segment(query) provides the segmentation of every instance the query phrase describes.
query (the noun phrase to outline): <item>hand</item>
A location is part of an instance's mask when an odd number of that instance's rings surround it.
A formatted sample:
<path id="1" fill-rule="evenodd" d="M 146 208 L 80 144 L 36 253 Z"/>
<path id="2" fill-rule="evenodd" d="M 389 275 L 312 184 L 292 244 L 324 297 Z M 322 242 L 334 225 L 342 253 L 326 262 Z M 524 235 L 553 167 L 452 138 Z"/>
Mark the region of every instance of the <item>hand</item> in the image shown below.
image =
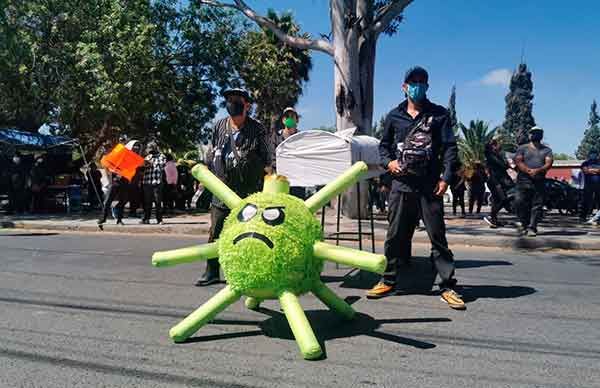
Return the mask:
<path id="1" fill-rule="evenodd" d="M 448 188 L 448 183 L 443 180 L 439 180 L 437 184 L 435 189 L 434 194 L 439 197 L 443 197 L 443 196 L 446 192 Z"/>
<path id="2" fill-rule="evenodd" d="M 396 175 L 403 175 L 402 170 L 398 162 L 398 160 L 392 160 L 388 165 L 388 170 L 391 174 Z"/>

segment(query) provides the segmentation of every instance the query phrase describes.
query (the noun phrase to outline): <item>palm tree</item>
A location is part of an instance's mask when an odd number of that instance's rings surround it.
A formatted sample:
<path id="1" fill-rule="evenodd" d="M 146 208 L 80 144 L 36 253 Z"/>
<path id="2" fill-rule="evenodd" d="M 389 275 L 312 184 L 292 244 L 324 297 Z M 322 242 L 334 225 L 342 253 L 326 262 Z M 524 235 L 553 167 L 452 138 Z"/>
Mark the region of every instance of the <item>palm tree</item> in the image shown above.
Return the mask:
<path id="1" fill-rule="evenodd" d="M 458 124 L 463 135 L 458 137 L 459 156 L 462 162 L 465 173 L 467 176 L 474 171 L 476 164 L 485 164 L 485 146 L 493 137 L 496 131 L 496 130 L 489 130 L 489 124 L 481 120 L 471 120 L 468 127 L 461 123 Z"/>

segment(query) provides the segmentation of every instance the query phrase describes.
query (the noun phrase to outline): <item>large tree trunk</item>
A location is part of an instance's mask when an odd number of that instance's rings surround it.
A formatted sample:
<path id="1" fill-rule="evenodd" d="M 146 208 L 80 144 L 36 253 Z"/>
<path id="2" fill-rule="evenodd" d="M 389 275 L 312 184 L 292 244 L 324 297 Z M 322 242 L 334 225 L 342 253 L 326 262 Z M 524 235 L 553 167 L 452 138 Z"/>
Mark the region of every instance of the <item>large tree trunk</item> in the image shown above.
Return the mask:
<path id="1" fill-rule="evenodd" d="M 356 126 L 362 133 L 368 133 L 372 127 L 373 104 L 373 84 L 377 34 L 368 29 L 373 21 L 373 2 L 358 0 L 332 0 L 331 18 L 333 37 L 336 122 L 337 131 Z"/>
<path id="2" fill-rule="evenodd" d="M 335 103 L 336 113 L 336 127 L 338 131 L 352 127 L 364 130 L 363 113 L 361 109 L 363 104 L 360 81 L 359 53 L 358 48 L 359 32 L 355 25 L 356 15 L 356 0 L 331 0 L 331 17 L 333 41 Z"/>

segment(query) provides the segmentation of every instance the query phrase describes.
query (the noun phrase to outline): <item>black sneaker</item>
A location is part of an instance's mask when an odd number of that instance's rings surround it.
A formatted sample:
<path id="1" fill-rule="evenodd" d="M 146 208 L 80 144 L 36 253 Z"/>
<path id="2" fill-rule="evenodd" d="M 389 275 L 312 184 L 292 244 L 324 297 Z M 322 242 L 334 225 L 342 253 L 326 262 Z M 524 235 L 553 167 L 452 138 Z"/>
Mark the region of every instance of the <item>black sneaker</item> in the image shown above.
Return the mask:
<path id="1" fill-rule="evenodd" d="M 498 228 L 498 226 L 497 221 L 494 220 L 489 217 L 485 216 L 483 219 L 490 227 L 490 228 L 494 229 Z"/>
<path id="2" fill-rule="evenodd" d="M 123 221 L 121 220 L 117 220 L 116 223 L 116 225 L 124 225 Z"/>

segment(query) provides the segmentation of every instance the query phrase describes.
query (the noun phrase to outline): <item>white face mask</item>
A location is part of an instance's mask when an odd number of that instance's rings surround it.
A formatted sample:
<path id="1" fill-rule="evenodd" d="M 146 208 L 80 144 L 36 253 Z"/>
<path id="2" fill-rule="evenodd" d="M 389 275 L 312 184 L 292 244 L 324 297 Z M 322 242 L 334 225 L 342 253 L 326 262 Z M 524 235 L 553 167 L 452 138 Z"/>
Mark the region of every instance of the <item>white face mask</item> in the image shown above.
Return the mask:
<path id="1" fill-rule="evenodd" d="M 21 160 L 19 157 L 13 157 L 13 161 L 15 164 L 19 164 Z"/>

